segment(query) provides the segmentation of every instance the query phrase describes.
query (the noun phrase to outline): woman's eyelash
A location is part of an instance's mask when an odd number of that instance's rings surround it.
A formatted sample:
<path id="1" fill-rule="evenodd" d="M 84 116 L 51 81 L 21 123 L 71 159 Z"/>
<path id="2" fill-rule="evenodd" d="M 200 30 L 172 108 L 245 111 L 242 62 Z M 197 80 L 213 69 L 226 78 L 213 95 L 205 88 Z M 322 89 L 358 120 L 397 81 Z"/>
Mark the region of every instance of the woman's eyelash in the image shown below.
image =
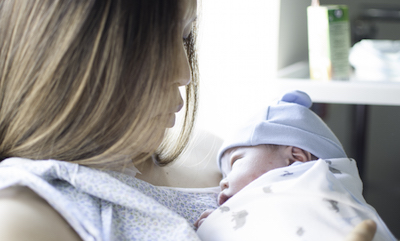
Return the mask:
<path id="1" fill-rule="evenodd" d="M 186 41 L 191 37 L 192 33 L 193 32 L 189 32 L 189 33 L 184 35 L 183 38 L 184 41 Z"/>

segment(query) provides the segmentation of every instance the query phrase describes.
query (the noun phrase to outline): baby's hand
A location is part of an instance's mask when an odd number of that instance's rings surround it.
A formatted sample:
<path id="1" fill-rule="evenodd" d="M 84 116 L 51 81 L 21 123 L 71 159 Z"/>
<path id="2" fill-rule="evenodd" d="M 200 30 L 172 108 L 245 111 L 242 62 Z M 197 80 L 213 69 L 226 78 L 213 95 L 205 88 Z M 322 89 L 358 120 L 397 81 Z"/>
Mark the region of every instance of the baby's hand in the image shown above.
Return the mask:
<path id="1" fill-rule="evenodd" d="M 376 232 L 377 228 L 377 226 L 375 222 L 371 220 L 367 220 L 362 222 L 354 228 L 352 232 L 347 236 L 345 240 L 348 241 L 371 241 L 373 238 Z"/>
<path id="2" fill-rule="evenodd" d="M 214 210 L 215 209 L 208 209 L 202 213 L 198 219 L 194 224 L 194 225 L 196 228 L 197 230 L 204 221 Z"/>

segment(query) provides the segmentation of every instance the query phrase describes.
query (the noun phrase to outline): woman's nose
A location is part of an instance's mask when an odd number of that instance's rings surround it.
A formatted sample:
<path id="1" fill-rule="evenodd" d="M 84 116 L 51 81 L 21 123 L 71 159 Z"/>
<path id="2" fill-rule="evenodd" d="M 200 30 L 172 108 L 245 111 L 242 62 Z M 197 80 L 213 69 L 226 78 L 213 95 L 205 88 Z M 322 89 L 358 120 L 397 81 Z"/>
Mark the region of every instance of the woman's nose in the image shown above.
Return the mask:
<path id="1" fill-rule="evenodd" d="M 188 58 L 184 47 L 182 47 L 182 48 L 179 59 L 180 59 L 179 64 L 180 69 L 179 74 L 177 81 L 178 85 L 180 86 L 184 86 L 188 85 L 191 81 L 191 70 Z"/>
<path id="2" fill-rule="evenodd" d="M 221 180 L 219 186 L 220 184 L 220 187 L 221 191 L 229 187 L 229 182 L 228 184 L 227 178 L 226 180 L 225 178 Z"/>

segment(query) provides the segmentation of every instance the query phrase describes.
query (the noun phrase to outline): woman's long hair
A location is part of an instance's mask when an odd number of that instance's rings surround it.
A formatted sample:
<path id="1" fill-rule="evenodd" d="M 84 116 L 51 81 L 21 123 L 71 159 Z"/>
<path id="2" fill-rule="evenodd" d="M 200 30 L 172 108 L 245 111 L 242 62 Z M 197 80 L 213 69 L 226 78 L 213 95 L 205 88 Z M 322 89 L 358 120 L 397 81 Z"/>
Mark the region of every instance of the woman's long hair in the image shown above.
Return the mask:
<path id="1" fill-rule="evenodd" d="M 3 159 L 9 157 L 20 157 L 34 159 L 53 159 L 73 162 L 89 166 L 119 165 L 128 161 L 140 162 L 147 158 L 156 150 L 164 136 L 166 120 L 162 118 L 171 104 L 172 94 L 169 83 L 176 77 L 180 70 L 176 60 L 177 52 L 182 51 L 181 26 L 183 11 L 180 1 L 150 0 L 5 0 L 0 2 L 0 155 Z M 185 42 L 192 74 L 192 83 L 186 87 L 186 113 L 180 134 L 170 147 L 159 152 L 159 164 L 164 165 L 176 158 L 186 144 L 192 129 L 197 105 L 197 69 L 194 31 Z"/>

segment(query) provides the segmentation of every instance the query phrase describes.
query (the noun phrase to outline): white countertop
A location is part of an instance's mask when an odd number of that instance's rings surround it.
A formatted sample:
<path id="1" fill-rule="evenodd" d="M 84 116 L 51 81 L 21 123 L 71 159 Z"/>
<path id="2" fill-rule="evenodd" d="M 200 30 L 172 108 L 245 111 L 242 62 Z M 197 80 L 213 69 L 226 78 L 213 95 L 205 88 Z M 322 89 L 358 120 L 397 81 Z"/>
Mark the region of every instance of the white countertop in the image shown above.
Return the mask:
<path id="1" fill-rule="evenodd" d="M 280 91 L 284 91 L 292 89 L 296 89 L 304 91 L 308 93 L 314 102 L 327 103 L 378 105 L 400 105 L 400 82 L 382 81 L 365 81 L 352 79 L 348 81 L 318 81 L 308 79 L 308 64 L 305 62 L 299 62 L 280 71 L 279 76 L 276 80 L 275 84 Z"/>

